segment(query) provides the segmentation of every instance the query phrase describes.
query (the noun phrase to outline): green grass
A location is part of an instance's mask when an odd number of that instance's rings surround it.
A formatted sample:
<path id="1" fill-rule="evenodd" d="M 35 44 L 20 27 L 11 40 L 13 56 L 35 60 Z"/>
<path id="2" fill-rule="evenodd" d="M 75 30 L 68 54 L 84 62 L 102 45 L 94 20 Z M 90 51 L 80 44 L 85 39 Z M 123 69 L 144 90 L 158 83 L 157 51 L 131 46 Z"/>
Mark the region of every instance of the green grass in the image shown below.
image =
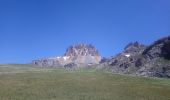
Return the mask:
<path id="1" fill-rule="evenodd" d="M 23 65 L 0 65 L 0 100 L 170 100 L 170 80 L 168 79 L 152 78 L 138 77 L 122 75 L 113 74 L 111 73 L 92 70 L 67 71 L 63 69 L 47 68 L 39 68 L 31 67 Z"/>

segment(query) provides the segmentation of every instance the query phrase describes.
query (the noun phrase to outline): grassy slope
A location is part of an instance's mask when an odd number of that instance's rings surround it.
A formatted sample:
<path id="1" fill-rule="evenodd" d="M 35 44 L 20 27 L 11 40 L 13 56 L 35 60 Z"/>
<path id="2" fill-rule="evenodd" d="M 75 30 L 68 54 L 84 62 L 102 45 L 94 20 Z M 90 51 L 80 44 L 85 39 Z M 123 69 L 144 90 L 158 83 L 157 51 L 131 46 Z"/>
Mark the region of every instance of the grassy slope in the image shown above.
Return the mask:
<path id="1" fill-rule="evenodd" d="M 35 68 L 27 66 L 21 65 L 0 65 L 0 100 L 170 100 L 170 80 L 166 79 L 152 78 L 137 77 L 118 75 L 104 72 L 88 71 L 71 71 L 69 72 L 62 69 L 44 68 Z"/>

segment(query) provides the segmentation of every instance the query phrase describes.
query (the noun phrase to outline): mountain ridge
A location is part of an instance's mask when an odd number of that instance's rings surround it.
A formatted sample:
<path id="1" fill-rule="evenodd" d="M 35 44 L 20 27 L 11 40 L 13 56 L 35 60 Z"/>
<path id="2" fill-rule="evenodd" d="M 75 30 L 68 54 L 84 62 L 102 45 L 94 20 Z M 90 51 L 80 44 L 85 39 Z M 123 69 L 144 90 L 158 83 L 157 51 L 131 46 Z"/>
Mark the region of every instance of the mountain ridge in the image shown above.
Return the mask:
<path id="1" fill-rule="evenodd" d="M 73 45 L 67 48 L 66 51 L 63 56 L 56 57 L 36 60 L 35 59 L 32 63 L 35 65 L 37 65 L 45 67 L 54 67 L 52 66 L 67 68 L 71 69 L 75 69 L 80 67 L 87 68 L 94 68 L 102 70 L 107 70 L 116 73 L 126 74 L 130 74 L 140 76 L 162 77 L 165 77 L 170 78 L 170 36 L 166 36 L 168 37 L 161 38 L 157 40 L 150 45 L 147 46 L 139 43 L 140 42 L 132 42 L 127 45 L 122 52 L 110 58 L 102 58 L 102 57 L 94 46 L 90 44 L 82 44 L 84 43 Z"/>

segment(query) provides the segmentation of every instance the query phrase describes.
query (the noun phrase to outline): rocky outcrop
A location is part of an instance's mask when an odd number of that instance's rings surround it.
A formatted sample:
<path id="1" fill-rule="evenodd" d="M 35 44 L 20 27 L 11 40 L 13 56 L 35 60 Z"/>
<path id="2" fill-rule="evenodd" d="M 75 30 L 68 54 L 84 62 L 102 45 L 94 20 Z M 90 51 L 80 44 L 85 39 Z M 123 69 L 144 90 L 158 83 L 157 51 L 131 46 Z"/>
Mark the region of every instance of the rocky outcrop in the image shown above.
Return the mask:
<path id="1" fill-rule="evenodd" d="M 66 54 L 65 52 L 64 56 L 60 56 L 51 58 L 47 58 L 43 59 L 35 60 L 32 62 L 34 65 L 44 66 L 53 67 L 61 67 L 65 66 L 65 67 L 69 68 L 73 67 L 74 64 L 74 67 L 80 67 L 84 65 L 90 65 L 99 64 L 100 60 L 101 60 L 101 56 L 100 55 L 96 49 L 95 47 L 90 44 L 89 45 L 85 44 L 78 44 L 76 45 L 71 46 L 66 50 Z"/>
<path id="2" fill-rule="evenodd" d="M 139 68 L 136 67 L 139 66 L 140 63 L 139 62 L 138 59 L 144 50 L 145 50 L 146 46 L 138 43 L 139 42 L 133 42 L 135 43 L 130 43 L 125 47 L 123 52 L 119 54 L 114 57 L 113 57 L 109 60 L 105 61 L 107 62 L 102 63 L 100 68 L 109 70 L 113 72 L 120 73 L 130 73 L 135 72 L 135 70 Z M 138 63 L 136 63 L 137 61 Z"/>
<path id="3" fill-rule="evenodd" d="M 76 56 L 81 56 L 79 55 L 84 56 L 88 56 L 86 55 L 95 56 L 100 56 L 98 52 L 94 46 L 90 44 L 86 45 L 88 44 L 75 44 L 77 45 L 70 46 L 66 51 L 65 56 L 75 57 Z"/>
<path id="4" fill-rule="evenodd" d="M 109 58 L 103 57 L 100 62 L 100 64 L 104 63 L 110 60 Z"/>
<path id="5" fill-rule="evenodd" d="M 156 41 L 152 44 L 149 46 L 145 46 L 137 42 L 128 44 L 125 48 L 123 52 L 108 60 L 102 63 L 101 64 L 100 68 L 106 70 L 107 70 L 118 73 L 131 74 L 140 76 L 144 76 L 161 77 L 166 77 L 170 78 L 170 36 L 164 38 L 162 38 Z"/>
<path id="6" fill-rule="evenodd" d="M 170 36 L 163 38 L 156 41 L 148 47 L 147 47 L 143 53 L 143 55 L 147 56 L 148 58 L 153 59 L 159 57 L 164 57 L 166 59 L 170 59 Z"/>
<path id="7" fill-rule="evenodd" d="M 146 62 L 144 63 L 140 66 L 142 68 L 136 72 L 138 73 L 136 74 L 141 75 L 148 76 L 165 77 L 170 77 L 170 65 L 169 67 L 170 63 L 170 36 L 166 37 L 160 39 L 156 41 L 152 44 L 146 48 L 142 54 L 143 58 L 142 62 Z"/>
<path id="8" fill-rule="evenodd" d="M 65 56 L 70 57 L 71 61 L 76 64 L 86 64 L 84 65 L 93 64 L 99 64 L 99 63 L 101 59 L 101 57 L 98 52 L 96 48 L 90 44 L 89 45 L 83 44 L 77 44 L 79 45 L 70 46 L 66 51 Z"/>
<path id="9" fill-rule="evenodd" d="M 61 67 L 65 65 L 66 64 L 71 63 L 71 61 L 69 57 L 65 56 L 58 56 L 60 57 L 56 57 L 44 58 L 38 60 L 34 60 L 33 59 L 32 64 L 40 66 L 44 67 L 42 66 L 51 67 Z"/>

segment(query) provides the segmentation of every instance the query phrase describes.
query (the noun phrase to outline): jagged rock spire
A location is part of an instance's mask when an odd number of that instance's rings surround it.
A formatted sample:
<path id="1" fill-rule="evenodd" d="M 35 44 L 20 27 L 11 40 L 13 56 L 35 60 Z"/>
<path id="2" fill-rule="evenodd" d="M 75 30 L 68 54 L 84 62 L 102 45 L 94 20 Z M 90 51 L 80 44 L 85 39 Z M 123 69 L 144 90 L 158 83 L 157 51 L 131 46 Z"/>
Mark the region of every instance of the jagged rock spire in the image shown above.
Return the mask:
<path id="1" fill-rule="evenodd" d="M 79 55 L 84 56 L 88 56 L 86 55 L 91 56 L 99 56 L 99 54 L 95 47 L 93 45 L 89 44 L 78 44 L 76 45 L 70 46 L 66 51 L 65 56 L 77 56 Z"/>
<path id="2" fill-rule="evenodd" d="M 89 44 L 85 44 L 81 43 L 82 44 L 78 44 L 70 46 L 66 51 L 66 54 L 65 52 L 64 56 L 55 57 L 51 58 L 42 59 L 38 60 L 34 60 L 33 63 L 33 64 L 43 66 L 63 66 L 68 65 L 66 66 L 71 65 L 79 65 L 79 64 L 84 65 L 93 64 L 91 65 L 95 64 L 98 64 L 100 62 L 101 58 L 101 57 L 97 50 L 93 45 Z"/>

